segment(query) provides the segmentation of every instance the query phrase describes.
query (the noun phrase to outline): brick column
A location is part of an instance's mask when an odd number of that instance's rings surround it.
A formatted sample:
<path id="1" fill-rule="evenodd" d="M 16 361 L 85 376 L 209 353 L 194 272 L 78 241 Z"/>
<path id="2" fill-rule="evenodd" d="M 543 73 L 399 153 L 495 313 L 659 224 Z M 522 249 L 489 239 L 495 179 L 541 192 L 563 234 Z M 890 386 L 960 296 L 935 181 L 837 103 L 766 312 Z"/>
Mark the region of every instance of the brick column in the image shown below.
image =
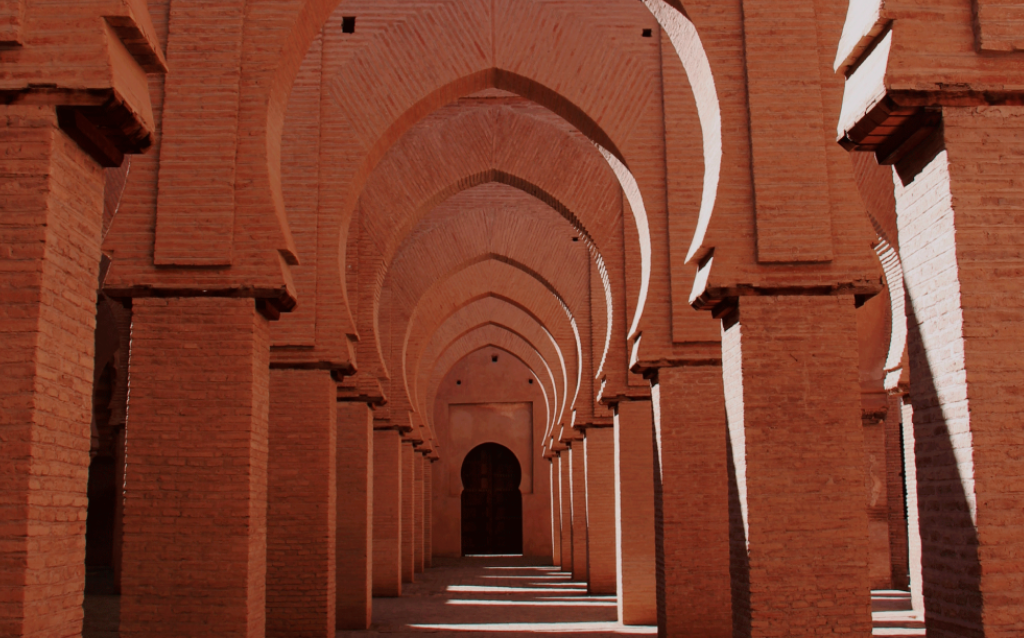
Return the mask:
<path id="1" fill-rule="evenodd" d="M 257 313 L 252 299 L 216 298 L 140 298 L 133 303 L 131 382 L 127 428 L 121 615 L 121 635 L 127 638 L 230 636 L 263 637 L 265 624 L 267 461 L 269 392 L 269 328 L 267 320 Z"/>
<path id="2" fill-rule="evenodd" d="M 653 415 L 651 401 L 623 401 L 615 409 L 615 463 L 617 574 L 618 612 L 620 621 L 627 625 L 653 625 L 657 623 L 655 538 L 654 529 L 654 475 Z"/>
<path id="3" fill-rule="evenodd" d="M 337 458 L 337 493 L 338 513 L 337 536 L 337 582 L 336 629 L 341 630 L 366 630 L 372 620 L 374 487 L 373 411 L 366 402 L 337 402 L 338 435 Z"/>
<path id="4" fill-rule="evenodd" d="M 336 602 L 337 434 L 337 385 L 328 370 L 272 369 L 270 375 L 270 406 L 267 509 L 266 638 L 333 637 L 335 632 Z"/>
<path id="5" fill-rule="evenodd" d="M 425 457 L 417 451 L 414 455 L 414 485 L 413 490 L 414 506 L 414 535 L 413 539 L 414 571 L 418 573 L 424 572 L 424 540 L 425 524 L 424 509 L 425 505 L 424 490 L 424 471 Z"/>
<path id="6" fill-rule="evenodd" d="M 853 296 L 791 297 L 750 296 L 741 298 L 739 309 L 727 318 L 723 338 L 723 364 L 730 439 L 730 503 L 734 622 L 737 636 L 801 637 L 829 633 L 865 638 L 871 635 L 870 595 L 867 570 L 867 519 L 864 504 L 864 469 L 855 309 Z"/>
<path id="7" fill-rule="evenodd" d="M 103 208 L 103 175 L 100 168 L 58 129 L 53 108 L 0 106 L 0 308 L 0 546 L 0 636 L 71 636 L 81 632 L 84 577 L 86 502 L 92 404 L 96 287 L 100 258 L 99 242 Z"/>
<path id="8" fill-rule="evenodd" d="M 574 446 L 565 453 L 569 455 L 570 473 L 572 523 L 573 581 L 588 582 L 587 561 L 588 532 L 586 514 L 586 481 L 585 476 L 584 441 L 574 441 Z"/>
<path id="9" fill-rule="evenodd" d="M 559 511 L 561 535 L 561 543 L 560 564 L 562 572 L 573 572 L 573 540 L 572 531 L 571 492 L 569 458 L 569 450 L 565 449 L 559 453 Z"/>
<path id="10" fill-rule="evenodd" d="M 415 541 L 415 500 L 414 496 L 415 486 L 415 453 L 412 441 L 403 440 L 401 445 L 401 575 L 403 584 L 415 582 L 415 555 L 414 551 Z"/>
<path id="11" fill-rule="evenodd" d="M 549 465 L 549 478 L 551 513 L 552 545 L 552 565 L 557 566 L 561 565 L 561 518 L 560 495 L 560 478 L 558 470 L 558 457 L 555 455 L 548 459 Z"/>
<path id="12" fill-rule="evenodd" d="M 402 448 L 401 435 L 396 429 L 374 430 L 373 437 L 373 539 L 372 543 L 373 557 L 372 577 L 373 581 L 373 596 L 396 597 L 401 595 L 402 572 L 401 567 L 402 548 L 401 544 L 402 514 Z"/>
<path id="13" fill-rule="evenodd" d="M 869 583 L 871 589 L 889 590 L 894 588 L 892 577 L 890 529 L 890 511 L 887 479 L 886 416 L 880 413 L 868 413 L 862 415 L 864 446 L 866 509 L 868 520 L 868 561 Z"/>
<path id="14" fill-rule="evenodd" d="M 1024 636 L 1024 517 L 1020 516 L 1024 487 L 1024 437 L 1020 436 L 1024 405 L 1021 336 L 1024 314 L 1020 291 L 1024 285 L 1024 195 L 1020 183 L 1024 162 L 1020 154 L 1024 130 L 1024 106 L 942 108 L 943 127 L 932 139 L 896 166 L 896 193 L 899 236 L 908 300 L 910 383 L 916 453 L 926 621 L 929 638 Z"/>
<path id="15" fill-rule="evenodd" d="M 588 593 L 592 595 L 613 595 L 617 593 L 616 524 L 615 456 L 614 429 L 610 427 L 589 427 L 586 431 L 584 444 L 587 524 L 588 533 L 587 554 Z"/>
<path id="16" fill-rule="evenodd" d="M 902 398 L 898 393 L 887 396 L 888 408 L 885 421 L 886 472 L 887 501 L 889 507 L 888 524 L 892 589 L 906 590 L 910 587 L 909 578 L 910 567 L 908 546 L 909 536 L 907 517 L 906 487 L 905 478 L 902 428 Z"/>
<path id="17" fill-rule="evenodd" d="M 652 384 L 656 446 L 654 482 L 658 615 L 659 636 L 699 635 L 706 638 L 731 638 L 733 634 L 730 578 L 729 517 L 725 407 L 721 365 L 700 365 L 661 369 Z"/>
<path id="18" fill-rule="evenodd" d="M 433 461 L 427 456 L 424 463 L 424 567 L 429 569 L 432 565 L 432 550 L 433 498 Z"/>

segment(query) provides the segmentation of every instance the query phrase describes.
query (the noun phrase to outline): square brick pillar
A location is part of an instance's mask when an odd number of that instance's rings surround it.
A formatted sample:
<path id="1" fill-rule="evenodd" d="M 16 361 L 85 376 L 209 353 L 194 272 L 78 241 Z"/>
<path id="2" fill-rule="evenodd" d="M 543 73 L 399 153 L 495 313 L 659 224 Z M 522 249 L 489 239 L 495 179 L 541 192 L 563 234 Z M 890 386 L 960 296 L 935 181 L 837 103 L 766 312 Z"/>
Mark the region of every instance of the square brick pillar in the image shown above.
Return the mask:
<path id="1" fill-rule="evenodd" d="M 943 126 L 937 134 L 895 167 L 897 218 L 907 297 L 910 393 L 916 453 L 925 617 L 929 638 L 1013 637 L 1024 635 L 1024 468 L 1022 336 L 1024 313 L 1021 292 L 1024 282 L 1024 206 L 1022 141 L 1024 137 L 1024 106 L 942 108 Z"/>
<path id="2" fill-rule="evenodd" d="M 696 365 L 661 369 L 652 383 L 656 450 L 654 475 L 658 616 L 659 636 L 679 636 L 698 635 L 704 638 L 731 638 L 733 634 L 730 566 L 728 485 L 725 407 L 721 365 Z"/>
<path id="3" fill-rule="evenodd" d="M 588 593 L 592 595 L 615 595 L 617 590 L 616 492 L 615 479 L 615 443 L 614 429 L 610 427 L 590 427 L 586 430 L 584 442 L 587 528 L 588 532 L 587 555 Z"/>
<path id="4" fill-rule="evenodd" d="M 429 569 L 432 565 L 432 551 L 433 497 L 433 468 L 434 462 L 429 458 L 425 458 L 424 463 L 424 567 Z"/>
<path id="5" fill-rule="evenodd" d="M 103 210 L 103 170 L 60 131 L 52 108 L 0 106 L 0 335 L 0 567 L 0 636 L 73 636 L 81 632 L 84 583 L 85 533 L 93 379 L 96 288 L 100 259 L 100 232 Z"/>
<path id="6" fill-rule="evenodd" d="M 374 597 L 396 597 L 402 594 L 402 544 L 402 444 L 400 432 L 390 429 L 373 431 L 373 505 L 372 542 L 373 560 L 372 573 L 373 585 L 372 592 Z"/>
<path id="7" fill-rule="evenodd" d="M 270 404 L 267 515 L 266 638 L 334 637 L 336 612 L 337 426 L 337 385 L 328 370 L 272 369 L 270 375 Z"/>
<path id="8" fill-rule="evenodd" d="M 569 456 L 571 493 L 573 570 L 573 581 L 588 582 L 587 559 L 588 533 L 586 514 L 586 490 L 584 441 L 574 441 L 574 447 L 566 452 Z"/>
<path id="9" fill-rule="evenodd" d="M 652 405 L 650 401 L 627 401 L 617 404 L 614 419 L 615 446 L 614 465 L 615 477 L 618 619 L 625 625 L 657 625 L 655 536 L 654 523 L 654 434 Z"/>
<path id="10" fill-rule="evenodd" d="M 414 455 L 414 464 L 415 478 L 413 491 L 414 505 L 414 549 L 414 572 L 419 573 L 424 572 L 424 542 L 425 522 L 424 509 L 425 505 L 424 490 L 424 471 L 425 457 L 417 451 Z"/>
<path id="11" fill-rule="evenodd" d="M 892 579 L 893 573 L 890 532 L 890 509 L 887 476 L 886 417 L 879 413 L 867 413 L 862 416 L 864 442 L 866 511 L 868 518 L 868 561 L 869 583 L 871 589 L 887 590 L 895 589 Z"/>
<path id="12" fill-rule="evenodd" d="M 401 576 L 403 584 L 415 582 L 415 496 L 415 452 L 411 441 L 402 440 L 401 445 Z"/>
<path id="13" fill-rule="evenodd" d="M 556 455 L 549 459 L 549 479 L 551 514 L 552 544 L 552 565 L 557 566 L 561 565 L 561 518 L 560 495 L 560 478 L 558 468 L 558 457 Z"/>
<path id="14" fill-rule="evenodd" d="M 872 633 L 867 565 L 867 519 L 864 502 L 864 464 L 855 308 L 853 296 L 788 297 L 742 296 L 739 308 L 723 322 L 723 366 L 729 429 L 729 468 L 734 627 L 736 636 L 802 637 L 829 634 L 866 638 Z"/>
<path id="15" fill-rule="evenodd" d="M 336 624 L 337 630 L 365 630 L 370 626 L 372 615 L 373 575 L 374 459 L 373 411 L 366 402 L 338 402 L 337 407 L 338 433 L 337 458 L 337 558 L 336 562 L 337 584 Z"/>
<path id="16" fill-rule="evenodd" d="M 902 430 L 902 398 L 898 393 L 887 396 L 888 409 L 885 421 L 886 469 L 886 484 L 889 506 L 888 523 L 892 589 L 906 590 L 910 588 L 909 575 L 910 570 L 908 545 L 909 535 L 907 519 L 907 502 L 905 491 L 904 456 Z"/>
<path id="17" fill-rule="evenodd" d="M 269 325 L 250 298 L 142 298 L 134 300 L 130 368 L 131 384 L 126 435 L 126 465 L 121 612 L 121 636 L 129 638 L 230 637 L 262 638 L 266 622 L 267 489 L 269 386 Z"/>
<path id="18" fill-rule="evenodd" d="M 573 545 L 571 499 L 571 484 L 570 480 L 571 472 L 569 465 L 569 449 L 559 452 L 559 509 L 561 536 L 560 549 L 560 567 L 563 572 L 573 572 Z"/>

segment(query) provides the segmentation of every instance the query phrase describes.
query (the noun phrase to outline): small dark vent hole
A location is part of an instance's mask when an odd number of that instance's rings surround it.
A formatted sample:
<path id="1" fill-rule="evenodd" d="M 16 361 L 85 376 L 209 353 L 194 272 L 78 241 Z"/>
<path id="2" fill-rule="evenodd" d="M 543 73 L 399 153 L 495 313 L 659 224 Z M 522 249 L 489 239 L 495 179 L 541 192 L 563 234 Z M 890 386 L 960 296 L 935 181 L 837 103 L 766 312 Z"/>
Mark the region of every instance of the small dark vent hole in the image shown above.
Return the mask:
<path id="1" fill-rule="evenodd" d="M 579 240 L 579 238 L 577 237 L 572 237 L 572 241 L 574 242 L 578 242 Z"/>
<path id="2" fill-rule="evenodd" d="M 457 385 L 461 385 L 462 383 L 462 381 L 461 380 L 457 380 L 456 383 Z"/>
<path id="3" fill-rule="evenodd" d="M 648 28 L 642 30 L 642 37 L 647 38 L 651 38 L 653 34 L 653 33 L 652 29 Z"/>
<path id="4" fill-rule="evenodd" d="M 355 32 L 356 16 L 348 16 L 342 18 L 342 32 L 347 34 L 351 34 Z"/>
<path id="5" fill-rule="evenodd" d="M 528 383 L 532 385 L 534 382 L 534 380 L 532 379 L 528 379 Z"/>
<path id="6" fill-rule="evenodd" d="M 492 355 L 492 359 L 491 357 L 492 362 L 497 362 L 498 360 L 498 355 Z"/>

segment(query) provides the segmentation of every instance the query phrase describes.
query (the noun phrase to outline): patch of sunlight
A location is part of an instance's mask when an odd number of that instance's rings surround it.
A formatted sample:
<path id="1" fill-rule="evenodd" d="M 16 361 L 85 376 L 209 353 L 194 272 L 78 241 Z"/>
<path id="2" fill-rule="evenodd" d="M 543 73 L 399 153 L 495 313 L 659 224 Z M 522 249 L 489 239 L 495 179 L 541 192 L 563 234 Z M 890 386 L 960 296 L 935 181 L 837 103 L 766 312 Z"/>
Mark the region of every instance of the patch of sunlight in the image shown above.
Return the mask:
<path id="1" fill-rule="evenodd" d="M 549 606 L 566 607 L 570 606 L 579 607 L 617 607 L 617 602 L 613 601 L 609 602 L 603 601 L 591 601 L 578 598 L 564 601 L 544 600 L 527 601 L 513 600 L 495 600 L 453 599 L 447 601 L 446 604 L 451 605 L 503 606 Z"/>
<path id="2" fill-rule="evenodd" d="M 554 579 L 565 580 L 572 577 L 569 575 L 560 575 L 552 574 L 548 575 L 542 574 L 535 574 L 513 575 L 483 575 L 482 578 L 489 579 L 529 579 L 533 580 L 546 579 Z"/>
<path id="3" fill-rule="evenodd" d="M 657 627 L 651 626 L 625 626 L 615 622 L 578 622 L 576 623 L 503 623 L 481 624 L 411 624 L 407 626 L 414 629 L 424 629 L 440 631 L 459 631 L 521 633 L 592 633 L 599 632 L 623 634 L 638 634 L 657 635 Z"/>

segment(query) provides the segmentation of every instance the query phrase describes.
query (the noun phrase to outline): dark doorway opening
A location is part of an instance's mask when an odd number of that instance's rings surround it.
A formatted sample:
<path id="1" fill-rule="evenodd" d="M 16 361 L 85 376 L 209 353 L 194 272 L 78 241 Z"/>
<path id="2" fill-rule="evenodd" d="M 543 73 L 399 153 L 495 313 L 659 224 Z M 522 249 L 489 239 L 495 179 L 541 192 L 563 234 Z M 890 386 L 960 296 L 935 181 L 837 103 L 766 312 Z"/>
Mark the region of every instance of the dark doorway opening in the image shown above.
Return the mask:
<path id="1" fill-rule="evenodd" d="M 476 447 L 466 456 L 461 469 L 463 488 L 461 499 L 462 541 L 462 555 L 489 554 L 522 554 L 522 496 L 519 488 L 522 475 L 520 464 L 514 453 L 504 446 L 494 443 L 486 443 Z"/>

